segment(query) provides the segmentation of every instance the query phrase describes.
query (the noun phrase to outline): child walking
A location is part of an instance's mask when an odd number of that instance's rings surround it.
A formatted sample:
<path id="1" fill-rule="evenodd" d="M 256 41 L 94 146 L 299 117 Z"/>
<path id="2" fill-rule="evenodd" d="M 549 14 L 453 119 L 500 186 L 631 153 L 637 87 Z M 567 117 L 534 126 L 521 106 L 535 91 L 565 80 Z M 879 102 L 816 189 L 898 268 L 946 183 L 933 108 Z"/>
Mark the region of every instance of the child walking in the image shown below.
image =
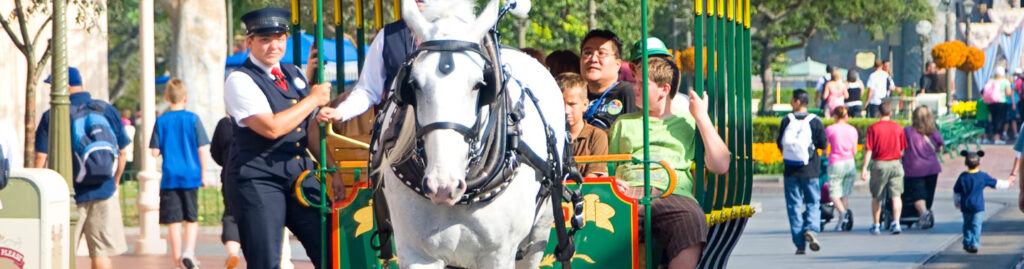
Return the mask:
<path id="1" fill-rule="evenodd" d="M 962 242 L 964 250 L 970 253 L 976 253 L 980 247 L 980 238 L 984 213 L 984 199 L 983 192 L 986 187 L 1000 189 L 1008 189 L 1013 183 L 1013 176 L 1008 180 L 996 180 L 984 172 L 980 172 L 978 168 L 980 164 L 980 158 L 984 156 L 984 151 L 970 152 L 965 150 L 960 152 L 960 155 L 965 157 L 965 164 L 968 168 L 968 171 L 961 173 L 958 178 L 954 186 L 954 198 L 955 206 L 962 212 L 964 221 L 963 226 L 963 238 Z"/>
<path id="2" fill-rule="evenodd" d="M 195 248 L 197 237 L 197 189 L 204 186 L 203 175 L 205 165 L 201 158 L 209 149 L 210 142 L 199 118 L 196 114 L 184 110 L 187 99 L 187 91 L 182 81 L 178 79 L 172 79 L 167 84 L 164 97 L 170 104 L 170 110 L 157 118 L 150 143 L 153 157 L 163 155 L 160 201 L 160 212 L 159 223 L 168 225 L 170 246 L 175 265 L 186 268 L 196 268 L 199 262 L 195 258 Z M 182 236 L 180 230 L 184 221 L 185 245 L 182 252 Z"/>

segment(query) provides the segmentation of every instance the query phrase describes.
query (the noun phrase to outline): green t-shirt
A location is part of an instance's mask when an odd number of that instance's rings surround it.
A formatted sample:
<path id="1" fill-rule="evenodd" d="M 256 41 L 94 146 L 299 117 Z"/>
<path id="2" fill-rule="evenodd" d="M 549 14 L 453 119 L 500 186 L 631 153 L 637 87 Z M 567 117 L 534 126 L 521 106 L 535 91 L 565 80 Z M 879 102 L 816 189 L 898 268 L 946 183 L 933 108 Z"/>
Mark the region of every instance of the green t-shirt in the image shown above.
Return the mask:
<path id="1" fill-rule="evenodd" d="M 656 161 L 666 160 L 677 173 L 677 186 L 672 194 L 693 198 L 693 179 L 689 171 L 694 158 L 693 148 L 696 135 L 695 121 L 692 116 L 687 113 L 679 113 L 663 120 L 650 117 L 649 125 L 650 131 L 650 146 L 651 160 Z M 643 115 L 639 112 L 622 115 L 615 122 L 609 131 L 610 140 L 609 145 L 609 154 L 631 154 L 634 158 L 643 159 Z M 631 186 L 643 186 L 643 164 L 621 163 L 615 168 L 615 175 L 618 179 L 626 181 Z M 651 164 L 651 185 L 664 191 L 668 186 L 668 176 L 659 164 Z"/>

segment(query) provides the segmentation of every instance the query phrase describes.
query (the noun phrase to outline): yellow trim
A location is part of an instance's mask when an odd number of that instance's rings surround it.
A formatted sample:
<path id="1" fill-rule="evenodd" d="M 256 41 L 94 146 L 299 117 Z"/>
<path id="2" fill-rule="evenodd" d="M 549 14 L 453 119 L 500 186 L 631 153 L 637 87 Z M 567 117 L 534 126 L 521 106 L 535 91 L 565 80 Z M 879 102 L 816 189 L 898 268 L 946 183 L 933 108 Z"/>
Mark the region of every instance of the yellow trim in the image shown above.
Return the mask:
<path id="1" fill-rule="evenodd" d="M 401 14 L 402 10 L 401 0 L 393 0 L 392 2 L 393 6 L 394 16 L 395 21 L 396 21 L 402 18 Z"/>
<path id="2" fill-rule="evenodd" d="M 575 161 L 579 163 L 609 162 L 618 162 L 631 161 L 633 157 L 629 154 L 610 154 L 606 155 L 595 155 L 575 156 Z"/>
<path id="3" fill-rule="evenodd" d="M 338 26 L 342 25 L 341 16 L 341 14 L 343 11 L 341 7 L 341 0 L 334 0 L 334 22 L 336 26 Z"/>
<path id="4" fill-rule="evenodd" d="M 299 5 L 298 0 L 292 0 L 291 3 L 291 19 L 292 25 L 298 25 L 299 23 L 299 15 L 298 17 L 299 11 Z"/>
<path id="5" fill-rule="evenodd" d="M 715 16 L 716 12 L 715 11 L 715 1 L 717 0 L 706 0 L 707 2 L 707 12 L 709 16 Z"/>
<path id="6" fill-rule="evenodd" d="M 970 169 L 966 172 L 971 173 L 977 173 L 981 170 L 978 168 L 974 168 L 976 169 Z"/>
<path id="7" fill-rule="evenodd" d="M 301 187 L 303 183 L 308 176 L 312 170 L 304 170 L 299 176 L 294 184 L 294 194 L 296 195 L 297 199 L 303 207 L 309 207 L 310 205 L 305 196 L 303 195 Z"/>
<path id="8" fill-rule="evenodd" d="M 695 0 L 695 5 L 694 12 L 695 10 L 695 15 L 699 16 L 703 15 L 703 1 L 706 1 L 704 0 Z"/>
<path id="9" fill-rule="evenodd" d="M 745 11 L 744 17 L 745 15 L 744 22 L 744 26 L 748 29 L 750 28 L 751 24 L 751 9 L 750 0 L 744 0 Z"/>
<path id="10" fill-rule="evenodd" d="M 313 21 L 316 22 L 318 21 L 318 16 L 321 15 L 317 12 L 318 8 L 316 2 L 317 1 L 312 1 L 312 7 Z"/>
<path id="11" fill-rule="evenodd" d="M 337 168 L 342 169 L 362 169 L 367 167 L 367 161 L 338 161 L 337 164 Z"/>
<path id="12" fill-rule="evenodd" d="M 725 5 L 724 0 L 718 0 L 717 12 L 716 13 L 719 18 L 723 18 L 725 14 Z"/>
<path id="13" fill-rule="evenodd" d="M 356 23 L 356 28 L 358 29 L 362 29 L 364 28 L 362 4 L 362 0 L 354 0 Z"/>
<path id="14" fill-rule="evenodd" d="M 735 0 L 728 0 L 727 5 L 728 3 L 727 10 L 727 20 L 729 21 L 733 21 L 736 8 L 735 5 Z"/>
<path id="15" fill-rule="evenodd" d="M 383 27 L 383 0 L 374 0 L 375 24 L 376 29 L 382 29 Z"/>

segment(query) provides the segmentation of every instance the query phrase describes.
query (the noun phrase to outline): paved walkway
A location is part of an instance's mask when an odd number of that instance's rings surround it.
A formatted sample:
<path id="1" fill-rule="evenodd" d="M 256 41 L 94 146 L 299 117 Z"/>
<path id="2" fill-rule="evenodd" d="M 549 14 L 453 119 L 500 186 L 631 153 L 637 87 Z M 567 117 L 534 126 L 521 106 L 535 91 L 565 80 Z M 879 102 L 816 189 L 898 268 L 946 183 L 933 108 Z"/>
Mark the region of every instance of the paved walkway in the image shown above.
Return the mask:
<path id="1" fill-rule="evenodd" d="M 227 253 L 220 241 L 220 227 L 202 227 L 197 242 L 196 256 L 200 263 L 200 268 L 224 268 L 224 262 L 227 257 Z M 128 268 L 167 269 L 175 268 L 170 254 L 160 255 L 138 255 L 132 254 L 134 250 L 133 242 L 138 238 L 137 233 L 137 229 L 127 229 L 128 234 L 127 237 L 129 250 L 125 254 L 118 256 L 112 258 L 116 268 Z M 293 239 L 291 243 L 292 249 L 292 262 L 295 269 L 301 269 L 314 268 L 306 255 L 301 245 Z M 76 261 L 78 268 L 89 268 L 90 259 L 86 256 L 79 256 Z M 246 268 L 244 257 L 238 268 Z M 163 229 L 165 236 L 167 229 Z"/>
<path id="2" fill-rule="evenodd" d="M 986 202 L 987 212 L 982 241 L 984 246 L 980 254 L 970 255 L 965 253 L 960 246 L 962 218 L 960 212 L 954 208 L 952 201 L 952 187 L 959 173 L 965 170 L 962 157 L 951 159 L 947 157 L 940 175 L 933 207 L 936 223 L 935 227 L 929 230 L 905 229 L 902 235 L 872 235 L 866 231 L 871 224 L 870 199 L 865 183 L 858 182 L 850 201 L 855 217 L 855 226 L 852 232 L 832 232 L 835 223 L 826 226 L 826 231 L 821 234 L 822 250 L 802 256 L 793 255 L 795 249 L 790 238 L 781 181 L 756 181 L 752 202 L 761 204 L 762 210 L 750 221 L 744 234 L 733 253 L 729 264 L 730 268 L 981 268 L 1007 268 L 1018 263 L 1024 250 L 1024 215 L 1016 207 L 1018 190 L 1014 187 L 1009 190 L 986 190 Z M 1007 178 L 1012 164 L 1014 154 L 1010 146 L 986 146 L 981 169 L 996 177 Z"/>

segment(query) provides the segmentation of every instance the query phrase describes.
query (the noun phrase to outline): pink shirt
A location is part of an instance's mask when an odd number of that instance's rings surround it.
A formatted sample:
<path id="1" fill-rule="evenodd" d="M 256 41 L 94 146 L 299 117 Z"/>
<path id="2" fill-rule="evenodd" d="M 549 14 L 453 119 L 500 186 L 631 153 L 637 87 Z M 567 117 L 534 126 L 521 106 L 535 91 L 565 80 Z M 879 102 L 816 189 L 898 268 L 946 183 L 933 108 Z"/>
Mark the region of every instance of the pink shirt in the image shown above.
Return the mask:
<path id="1" fill-rule="evenodd" d="M 831 163 L 853 159 L 857 149 L 858 133 L 855 127 L 846 123 L 835 123 L 826 128 L 825 132 L 830 144 L 829 162 Z"/>

